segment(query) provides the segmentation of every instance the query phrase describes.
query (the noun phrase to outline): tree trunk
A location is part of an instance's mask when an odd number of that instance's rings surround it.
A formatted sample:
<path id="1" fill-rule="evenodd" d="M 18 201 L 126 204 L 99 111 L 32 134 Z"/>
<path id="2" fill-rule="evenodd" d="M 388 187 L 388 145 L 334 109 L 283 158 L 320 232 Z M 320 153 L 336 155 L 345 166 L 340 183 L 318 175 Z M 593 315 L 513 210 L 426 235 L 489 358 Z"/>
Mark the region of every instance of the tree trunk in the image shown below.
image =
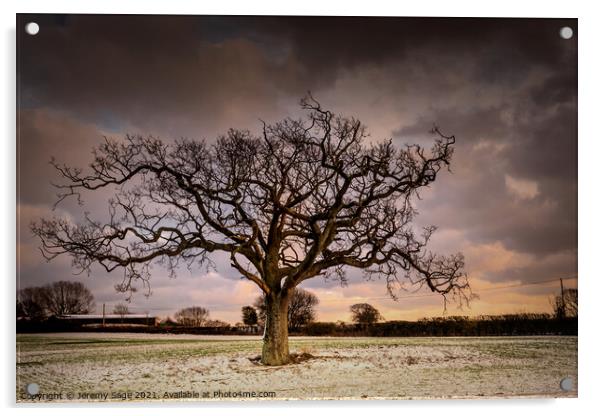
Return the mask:
<path id="1" fill-rule="evenodd" d="M 274 294 L 266 295 L 266 315 L 261 362 L 265 365 L 283 365 L 288 363 L 290 359 L 289 355 L 288 336 L 288 310 L 289 296 L 285 293 L 281 292 Z"/>

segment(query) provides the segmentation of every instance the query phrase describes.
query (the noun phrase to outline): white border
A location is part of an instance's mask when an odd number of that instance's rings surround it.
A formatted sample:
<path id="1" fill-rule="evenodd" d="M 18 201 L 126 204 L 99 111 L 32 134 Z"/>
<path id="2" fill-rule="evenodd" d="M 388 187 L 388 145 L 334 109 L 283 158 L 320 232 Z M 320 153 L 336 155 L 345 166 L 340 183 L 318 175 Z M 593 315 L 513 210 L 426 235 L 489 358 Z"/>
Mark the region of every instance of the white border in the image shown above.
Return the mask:
<path id="1" fill-rule="evenodd" d="M 36 412 L 35 408 L 14 409 L 14 354 L 15 226 L 15 191 L 16 187 L 15 136 L 15 12 L 78 13 L 195 14 L 395 15 L 408 16 L 539 17 L 579 17 L 579 266 L 580 278 L 579 377 L 579 398 L 559 400 L 512 400 L 397 402 L 302 402 L 199 404 L 177 406 L 178 413 L 194 414 L 203 413 L 229 414 L 234 411 L 252 415 L 283 414 L 290 415 L 339 411 L 352 415 L 363 414 L 372 407 L 379 412 L 397 414 L 418 412 L 422 414 L 497 415 L 528 411 L 555 415 L 586 412 L 597 404 L 600 371 L 599 300 L 597 281 L 601 279 L 598 250 L 601 235 L 600 172 L 602 149 L 599 125 L 602 91 L 600 78 L 602 63 L 599 44 L 602 39 L 601 13 L 595 2 L 557 1 L 533 2 L 510 0 L 494 2 L 450 1 L 388 2 L 375 0 L 353 4 L 349 0 L 333 1 L 307 0 L 290 4 L 274 1 L 193 2 L 189 0 L 139 1 L 108 0 L 100 1 L 23 0 L 1 2 L 3 32 L 1 73 L 3 110 L 0 115 L 4 132 L 1 142 L 0 161 L 3 202 L 0 207 L 3 235 L 0 251 L 0 263 L 3 267 L 4 335 L 2 345 L 2 366 L 0 386 L 3 407 L 9 407 L 8 414 Z M 141 408 L 106 406 L 86 406 L 85 412 L 90 414 L 139 413 Z M 63 408 L 53 407 L 36 410 L 45 414 L 81 414 L 83 406 Z M 163 414 L 169 405 L 155 405 L 143 410 L 144 414 Z"/>

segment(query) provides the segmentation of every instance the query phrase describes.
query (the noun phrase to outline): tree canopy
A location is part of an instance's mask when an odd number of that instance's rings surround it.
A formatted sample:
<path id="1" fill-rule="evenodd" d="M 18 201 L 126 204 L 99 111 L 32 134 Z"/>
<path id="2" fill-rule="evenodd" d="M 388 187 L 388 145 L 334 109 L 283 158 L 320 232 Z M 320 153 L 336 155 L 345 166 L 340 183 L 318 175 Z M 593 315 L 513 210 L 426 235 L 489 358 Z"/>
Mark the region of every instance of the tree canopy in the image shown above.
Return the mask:
<path id="1" fill-rule="evenodd" d="M 132 291 L 136 280 L 148 285 L 148 264 L 154 260 L 163 260 L 172 270 L 181 262 L 205 262 L 210 252 L 223 251 L 229 253 L 232 266 L 265 292 L 294 287 L 302 281 L 318 275 L 336 277 L 345 283 L 345 266 L 361 268 L 366 274 L 383 278 L 392 296 L 401 275 L 444 296 L 451 295 L 462 301 L 468 285 L 463 269 L 464 259 L 460 253 L 446 257 L 427 251 L 426 246 L 436 227 L 427 227 L 417 233 L 411 225 L 416 212 L 411 203 L 418 190 L 432 183 L 441 169 L 450 163 L 456 137 L 443 135 L 436 127 L 434 143 L 429 152 L 418 145 L 394 146 L 391 140 L 367 143 L 365 127 L 358 119 L 334 115 L 309 96 L 301 102 L 308 115 L 306 120 L 287 119 L 272 125 L 264 124 L 262 134 L 256 136 L 245 130 L 230 130 L 212 145 L 202 141 L 184 140 L 168 143 L 154 137 L 128 136 L 122 141 L 107 138 L 94 152 L 94 158 L 87 171 L 52 162 L 68 183 L 57 185 L 61 191 L 59 201 L 72 196 L 80 198 L 82 191 L 117 186 L 117 192 L 109 202 L 110 220 L 105 223 L 88 218 L 79 225 L 62 218 L 43 219 L 32 225 L 32 231 L 41 238 L 43 252 L 49 259 L 64 253 L 71 254 L 75 268 L 87 270 L 96 262 L 110 272 L 120 267 L 124 272 L 124 280 L 118 289 Z"/>

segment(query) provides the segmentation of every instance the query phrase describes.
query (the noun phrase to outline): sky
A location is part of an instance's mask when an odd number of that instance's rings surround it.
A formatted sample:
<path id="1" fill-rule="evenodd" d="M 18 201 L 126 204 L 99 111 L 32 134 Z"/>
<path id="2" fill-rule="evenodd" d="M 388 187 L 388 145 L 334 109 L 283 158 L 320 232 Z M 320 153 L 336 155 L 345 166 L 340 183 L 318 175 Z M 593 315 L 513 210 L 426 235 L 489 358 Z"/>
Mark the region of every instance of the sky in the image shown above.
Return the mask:
<path id="1" fill-rule="evenodd" d="M 398 146 L 414 142 L 428 147 L 434 137 L 428 133 L 433 125 L 458 138 L 450 172 L 442 172 L 432 186 L 422 192 L 415 226 L 438 225 L 430 248 L 445 255 L 463 251 L 470 283 L 477 296 L 469 308 L 444 310 L 442 297 L 422 291 L 401 293 L 398 302 L 388 298 L 383 280 L 365 281 L 358 270 L 349 270 L 347 287 L 315 277 L 300 286 L 318 295 L 317 318 L 321 321 L 350 320 L 349 306 L 362 301 L 375 305 L 388 320 L 459 314 L 468 315 L 528 312 L 551 312 L 550 298 L 559 291 L 559 278 L 564 278 L 566 288 L 577 284 L 577 19 L 511 19 L 196 16 L 22 15 L 18 16 L 18 267 L 18 289 L 60 280 L 82 281 L 94 294 L 98 308 L 123 302 L 125 295 L 113 290 L 122 277 L 119 273 L 108 274 L 95 267 L 91 275 L 75 275 L 67 256 L 46 263 L 29 228 L 32 221 L 57 214 L 78 220 L 84 211 L 103 216 L 110 193 L 85 193 L 83 207 L 70 200 L 53 209 L 59 177 L 49 164 L 50 158 L 84 169 L 91 160 L 91 149 L 107 136 L 119 139 L 127 133 L 150 135 L 169 141 L 181 138 L 212 140 L 231 127 L 260 132 L 261 123 L 302 116 L 298 102 L 308 91 L 334 113 L 357 117 L 366 124 L 372 141 L 391 139 Z M 231 269 L 225 255 L 214 255 L 215 269 L 181 270 L 174 279 L 161 267 L 153 267 L 150 297 L 136 294 L 129 306 L 132 311 L 164 317 L 185 306 L 200 305 L 209 308 L 212 318 L 234 323 L 240 321 L 240 308 L 253 302 L 260 290 Z M 36 36 L 24 34 L 24 25 L 33 20 L 41 27 Z M 566 25 L 573 29 L 574 37 L 564 40 L 558 33 Z"/>

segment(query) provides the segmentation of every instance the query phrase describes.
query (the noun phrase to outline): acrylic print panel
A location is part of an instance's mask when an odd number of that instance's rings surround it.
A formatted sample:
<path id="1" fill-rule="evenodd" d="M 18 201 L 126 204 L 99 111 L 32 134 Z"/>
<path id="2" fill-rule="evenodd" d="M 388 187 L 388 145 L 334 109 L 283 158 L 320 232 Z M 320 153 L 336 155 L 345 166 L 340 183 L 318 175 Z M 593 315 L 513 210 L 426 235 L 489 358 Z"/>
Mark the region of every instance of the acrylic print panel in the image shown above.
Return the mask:
<path id="1" fill-rule="evenodd" d="M 103 402 L 213 400 L 484 398 L 490 397 L 577 397 L 577 20 L 545 19 L 66 15 L 26 15 L 17 15 L 18 87 L 18 258 L 16 399 L 20 402 Z"/>

